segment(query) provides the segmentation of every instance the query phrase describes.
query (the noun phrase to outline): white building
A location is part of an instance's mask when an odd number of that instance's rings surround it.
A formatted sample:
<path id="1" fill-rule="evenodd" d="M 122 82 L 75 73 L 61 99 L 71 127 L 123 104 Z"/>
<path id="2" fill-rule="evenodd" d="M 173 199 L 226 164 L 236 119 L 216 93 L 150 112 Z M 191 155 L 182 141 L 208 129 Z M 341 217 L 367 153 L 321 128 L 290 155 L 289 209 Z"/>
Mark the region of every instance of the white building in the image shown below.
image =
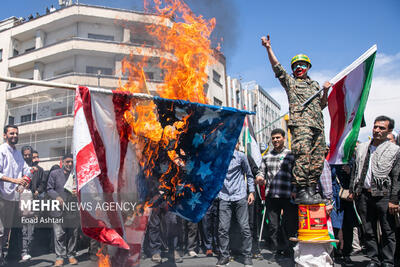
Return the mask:
<path id="1" fill-rule="evenodd" d="M 116 89 L 120 78 L 123 83 L 126 78 L 122 74 L 122 59 L 129 56 L 132 51 L 139 60 L 144 55 L 150 57 L 148 66 L 145 70 L 150 92 L 155 93 L 156 86 L 161 83 L 162 73 L 158 66 L 159 58 L 166 56 L 155 52 L 159 42 L 142 30 L 146 24 L 154 23 L 170 27 L 171 23 L 151 14 L 111 8 L 83 5 L 70 5 L 42 16 L 25 21 L 11 17 L 0 22 L 0 75 L 29 79 L 50 81 L 69 84 L 75 84 L 112 89 Z M 71 151 L 73 120 L 74 91 L 30 85 L 22 85 L 0 82 L 0 125 L 15 124 L 19 127 L 20 136 L 18 147 L 30 145 L 39 152 L 42 162 L 42 166 L 46 168 L 59 161 L 60 156 Z M 222 54 L 216 52 L 217 64 L 207 68 L 209 80 L 205 87 L 211 104 L 226 105 L 226 82 L 225 59 Z M 139 53 L 135 48 L 141 48 Z"/>
<path id="2" fill-rule="evenodd" d="M 242 83 L 238 79 L 228 76 L 227 83 L 228 87 L 227 96 L 229 106 L 244 109 L 255 112 L 257 114 L 249 117 L 253 125 L 257 140 L 260 145 L 267 145 L 270 141 L 270 134 L 273 129 L 282 127 L 282 121 L 277 119 L 280 117 L 281 108 L 278 102 L 271 96 L 258 84 L 254 81 Z"/>

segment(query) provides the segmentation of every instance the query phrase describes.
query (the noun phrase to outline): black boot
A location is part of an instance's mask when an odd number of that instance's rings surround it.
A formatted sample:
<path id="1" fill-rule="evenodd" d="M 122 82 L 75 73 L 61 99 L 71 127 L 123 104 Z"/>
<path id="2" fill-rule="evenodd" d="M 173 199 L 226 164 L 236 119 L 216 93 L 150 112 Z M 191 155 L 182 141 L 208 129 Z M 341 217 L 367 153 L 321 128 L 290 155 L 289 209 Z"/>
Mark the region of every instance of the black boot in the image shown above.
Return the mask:
<path id="1" fill-rule="evenodd" d="M 316 192 L 316 184 L 314 184 L 307 187 L 307 190 L 310 196 L 311 200 L 312 203 L 309 204 L 316 204 L 325 203 L 323 199 L 322 199 L 320 194 Z"/>
<path id="2" fill-rule="evenodd" d="M 312 200 L 311 195 L 310 196 L 308 189 L 307 191 L 307 187 L 298 187 L 299 189 L 297 190 L 295 202 L 297 204 L 303 204 L 307 205 L 312 204 Z"/>

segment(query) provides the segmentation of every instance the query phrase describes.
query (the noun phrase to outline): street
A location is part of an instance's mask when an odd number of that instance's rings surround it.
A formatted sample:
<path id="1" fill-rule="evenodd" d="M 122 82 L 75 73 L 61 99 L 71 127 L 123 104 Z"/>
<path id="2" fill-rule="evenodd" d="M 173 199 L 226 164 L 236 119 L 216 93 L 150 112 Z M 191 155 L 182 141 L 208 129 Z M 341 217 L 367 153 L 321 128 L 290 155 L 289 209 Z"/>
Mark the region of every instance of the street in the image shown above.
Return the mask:
<path id="1" fill-rule="evenodd" d="M 149 258 L 141 260 L 141 266 L 144 267 L 191 267 L 195 266 L 214 267 L 217 261 L 217 257 L 207 257 L 203 254 L 199 254 L 199 257 L 191 258 L 187 255 L 183 256 L 183 263 L 171 263 L 167 258 L 163 258 L 163 262 L 160 264 L 153 263 Z M 42 255 L 34 256 L 30 262 L 23 263 L 19 263 L 15 261 L 11 261 L 7 266 L 14 267 L 26 267 L 30 266 L 37 267 L 46 267 L 53 266 L 55 258 L 55 254 L 44 254 Z M 270 251 L 263 249 L 261 254 L 264 256 L 264 260 L 253 260 L 254 267 L 271 266 L 280 266 L 287 267 L 294 266 L 286 259 L 275 261 L 273 256 Z M 89 267 L 97 267 L 98 263 L 90 261 L 87 254 L 87 250 L 80 250 L 77 257 L 79 264 L 76 266 Z M 363 256 L 352 256 L 353 264 L 347 266 L 358 267 L 366 266 L 368 259 Z M 236 261 L 232 261 L 229 265 L 229 267 L 240 267 L 244 265 Z M 346 265 L 335 264 L 335 266 L 346 266 Z M 71 266 L 73 265 L 65 264 L 65 266 Z"/>

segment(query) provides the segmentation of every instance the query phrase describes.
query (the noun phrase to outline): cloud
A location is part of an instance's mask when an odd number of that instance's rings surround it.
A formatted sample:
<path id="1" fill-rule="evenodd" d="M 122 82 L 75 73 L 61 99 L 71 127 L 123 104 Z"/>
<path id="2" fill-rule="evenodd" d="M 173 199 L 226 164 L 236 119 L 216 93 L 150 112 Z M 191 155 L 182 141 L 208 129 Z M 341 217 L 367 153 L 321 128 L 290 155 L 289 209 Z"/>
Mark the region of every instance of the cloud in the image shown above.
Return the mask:
<path id="1" fill-rule="evenodd" d="M 366 127 L 360 129 L 359 140 L 366 141 L 371 134 L 373 125 L 373 121 L 378 115 L 385 115 L 395 119 L 395 130 L 400 133 L 400 114 L 399 110 L 400 102 L 400 52 L 396 54 L 387 54 L 379 53 L 377 54 L 375 63 L 372 83 L 369 97 L 364 115 L 366 123 Z M 266 88 L 267 92 L 279 103 L 281 104 L 281 112 L 282 114 L 288 111 L 288 103 L 285 91 L 281 88 L 273 87 L 275 88 Z M 323 82 L 332 78 L 339 71 L 331 70 L 324 70 L 316 72 L 310 72 L 310 76 L 322 85 Z M 325 123 L 325 131 L 328 143 L 329 141 L 330 119 L 328 110 L 327 108 L 323 111 Z"/>

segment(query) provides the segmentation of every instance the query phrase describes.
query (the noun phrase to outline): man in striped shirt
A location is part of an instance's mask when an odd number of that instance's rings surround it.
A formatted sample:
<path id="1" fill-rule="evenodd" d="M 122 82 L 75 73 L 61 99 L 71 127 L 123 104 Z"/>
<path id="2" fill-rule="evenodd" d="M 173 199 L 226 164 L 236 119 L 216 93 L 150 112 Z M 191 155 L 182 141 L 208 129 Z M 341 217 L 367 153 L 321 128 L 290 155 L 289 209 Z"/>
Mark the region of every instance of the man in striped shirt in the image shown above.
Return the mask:
<path id="1" fill-rule="evenodd" d="M 260 184 L 265 184 L 266 192 L 265 191 L 266 201 L 266 213 L 270 222 L 269 226 L 270 236 L 272 244 L 272 249 L 278 257 L 283 254 L 290 257 L 293 255 L 293 250 L 287 241 L 289 237 L 295 236 L 297 229 L 297 206 L 293 203 L 292 198 L 294 195 L 293 191 L 294 187 L 292 183 L 293 178 L 292 171 L 294 163 L 294 157 L 290 150 L 285 147 L 285 131 L 279 128 L 272 131 L 271 136 L 273 146 L 273 150 L 263 157 L 262 164 L 257 174 L 256 182 Z M 282 231 L 285 237 L 284 243 L 282 247 L 278 247 L 278 227 L 283 227 Z M 280 215 L 283 210 L 282 223 L 280 221 Z"/>

